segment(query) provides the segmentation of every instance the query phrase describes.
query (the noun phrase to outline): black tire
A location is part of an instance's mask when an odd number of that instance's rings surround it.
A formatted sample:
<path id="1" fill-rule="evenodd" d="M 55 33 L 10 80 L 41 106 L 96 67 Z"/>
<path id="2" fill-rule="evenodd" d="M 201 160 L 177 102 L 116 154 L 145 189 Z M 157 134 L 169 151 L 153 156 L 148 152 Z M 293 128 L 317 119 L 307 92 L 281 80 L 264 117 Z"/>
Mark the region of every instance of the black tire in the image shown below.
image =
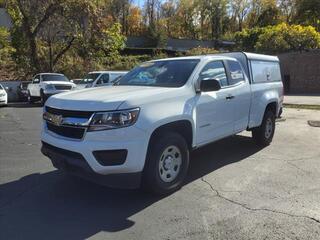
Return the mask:
<path id="1" fill-rule="evenodd" d="M 266 110 L 261 126 L 256 128 L 252 130 L 252 136 L 257 145 L 262 147 L 267 146 L 271 143 L 274 135 L 275 129 L 275 114 L 270 110 Z"/>
<path id="2" fill-rule="evenodd" d="M 146 164 L 143 173 L 142 184 L 143 188 L 152 193 L 160 195 L 169 194 L 181 188 L 184 180 L 187 174 L 188 169 L 189 165 L 189 151 L 188 146 L 185 139 L 179 134 L 175 132 L 166 132 L 157 137 L 156 135 L 155 139 L 151 140 L 148 152 L 146 159 Z M 176 177 L 169 182 L 164 181 L 163 178 L 169 175 L 169 174 L 161 173 L 160 164 L 165 170 L 165 165 L 166 161 L 170 156 L 164 159 L 165 150 L 168 154 L 173 145 L 174 150 L 179 149 L 181 156 L 180 167 L 177 168 L 178 169 Z M 170 163 L 171 171 L 176 171 L 176 163 L 174 161 Z M 178 156 L 173 158 L 176 159 L 180 157 Z M 177 152 L 173 152 L 175 153 L 180 154 Z"/>
<path id="3" fill-rule="evenodd" d="M 28 102 L 28 103 L 33 104 L 35 102 L 35 98 L 30 95 L 30 92 L 28 92 L 28 100 L 27 98 Z"/>
<path id="4" fill-rule="evenodd" d="M 40 91 L 40 102 L 41 106 L 44 106 L 46 101 L 47 101 L 47 98 L 45 94 L 44 95 L 42 88 Z"/>

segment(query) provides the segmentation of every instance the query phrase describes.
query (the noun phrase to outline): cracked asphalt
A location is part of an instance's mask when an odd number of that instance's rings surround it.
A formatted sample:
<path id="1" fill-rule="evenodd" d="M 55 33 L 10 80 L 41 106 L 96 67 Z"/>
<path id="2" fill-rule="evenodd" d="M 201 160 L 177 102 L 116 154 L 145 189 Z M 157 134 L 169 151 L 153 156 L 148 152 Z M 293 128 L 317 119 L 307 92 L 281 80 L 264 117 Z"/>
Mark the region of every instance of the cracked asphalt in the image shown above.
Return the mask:
<path id="1" fill-rule="evenodd" d="M 150 195 L 137 190 L 133 191 L 110 189 L 58 172 L 51 165 L 48 159 L 40 154 L 40 129 L 42 109 L 36 105 L 32 106 L 20 104 L 15 104 L 0 110 L 0 239 L 110 239 L 234 239 L 238 240 L 259 239 L 320 239 L 320 129 L 308 125 L 307 120 L 320 120 L 320 111 L 285 109 L 283 116 L 284 120 L 278 122 L 274 141 L 268 148 L 260 149 L 253 144 L 248 132 L 214 143 L 191 153 L 191 166 L 185 186 L 179 191 L 169 196 L 161 198 Z"/>

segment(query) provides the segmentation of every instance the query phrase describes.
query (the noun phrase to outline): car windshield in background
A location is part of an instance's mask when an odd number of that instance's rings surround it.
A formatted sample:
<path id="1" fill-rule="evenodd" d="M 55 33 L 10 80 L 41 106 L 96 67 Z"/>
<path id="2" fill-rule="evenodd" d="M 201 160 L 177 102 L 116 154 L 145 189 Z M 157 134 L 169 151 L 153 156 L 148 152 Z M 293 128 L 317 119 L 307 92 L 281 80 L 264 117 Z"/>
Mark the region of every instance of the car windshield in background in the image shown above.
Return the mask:
<path id="1" fill-rule="evenodd" d="M 94 82 L 94 80 L 101 74 L 99 73 L 91 73 L 87 74 L 85 78 L 80 81 L 79 84 L 86 84 Z"/>
<path id="2" fill-rule="evenodd" d="M 69 81 L 68 78 L 63 75 L 59 75 L 49 74 L 47 75 L 42 75 L 42 81 Z"/>
<path id="3" fill-rule="evenodd" d="M 196 66 L 200 61 L 196 59 L 189 59 L 187 60 L 168 60 L 164 61 L 148 62 L 141 65 L 135 68 L 131 71 L 122 77 L 118 83 L 118 85 L 128 85 L 149 86 L 172 87 L 180 87 L 184 85 L 187 81 Z"/>

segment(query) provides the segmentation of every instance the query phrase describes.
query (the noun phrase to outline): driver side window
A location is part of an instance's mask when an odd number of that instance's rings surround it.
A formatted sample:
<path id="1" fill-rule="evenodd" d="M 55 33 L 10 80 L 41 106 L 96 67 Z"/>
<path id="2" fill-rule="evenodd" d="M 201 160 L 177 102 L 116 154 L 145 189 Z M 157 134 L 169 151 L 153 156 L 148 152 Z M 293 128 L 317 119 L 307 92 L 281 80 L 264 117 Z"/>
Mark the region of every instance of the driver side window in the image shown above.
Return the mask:
<path id="1" fill-rule="evenodd" d="M 213 61 L 211 62 L 210 62 L 206 65 L 204 67 L 201 71 L 199 75 L 199 79 L 202 81 L 208 80 L 211 79 L 215 79 L 219 81 L 221 86 L 221 87 L 228 86 L 228 82 L 226 72 L 224 65 L 222 61 Z"/>

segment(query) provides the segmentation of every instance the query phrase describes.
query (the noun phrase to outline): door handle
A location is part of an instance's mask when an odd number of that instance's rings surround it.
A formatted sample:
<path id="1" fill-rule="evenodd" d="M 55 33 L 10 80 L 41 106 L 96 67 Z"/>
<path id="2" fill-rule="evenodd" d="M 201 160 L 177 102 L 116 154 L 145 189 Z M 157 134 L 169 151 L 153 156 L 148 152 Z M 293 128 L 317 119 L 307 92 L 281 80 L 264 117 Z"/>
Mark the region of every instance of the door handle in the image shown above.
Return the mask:
<path id="1" fill-rule="evenodd" d="M 225 98 L 228 100 L 232 100 L 231 99 L 235 98 L 235 96 L 229 95 Z"/>

